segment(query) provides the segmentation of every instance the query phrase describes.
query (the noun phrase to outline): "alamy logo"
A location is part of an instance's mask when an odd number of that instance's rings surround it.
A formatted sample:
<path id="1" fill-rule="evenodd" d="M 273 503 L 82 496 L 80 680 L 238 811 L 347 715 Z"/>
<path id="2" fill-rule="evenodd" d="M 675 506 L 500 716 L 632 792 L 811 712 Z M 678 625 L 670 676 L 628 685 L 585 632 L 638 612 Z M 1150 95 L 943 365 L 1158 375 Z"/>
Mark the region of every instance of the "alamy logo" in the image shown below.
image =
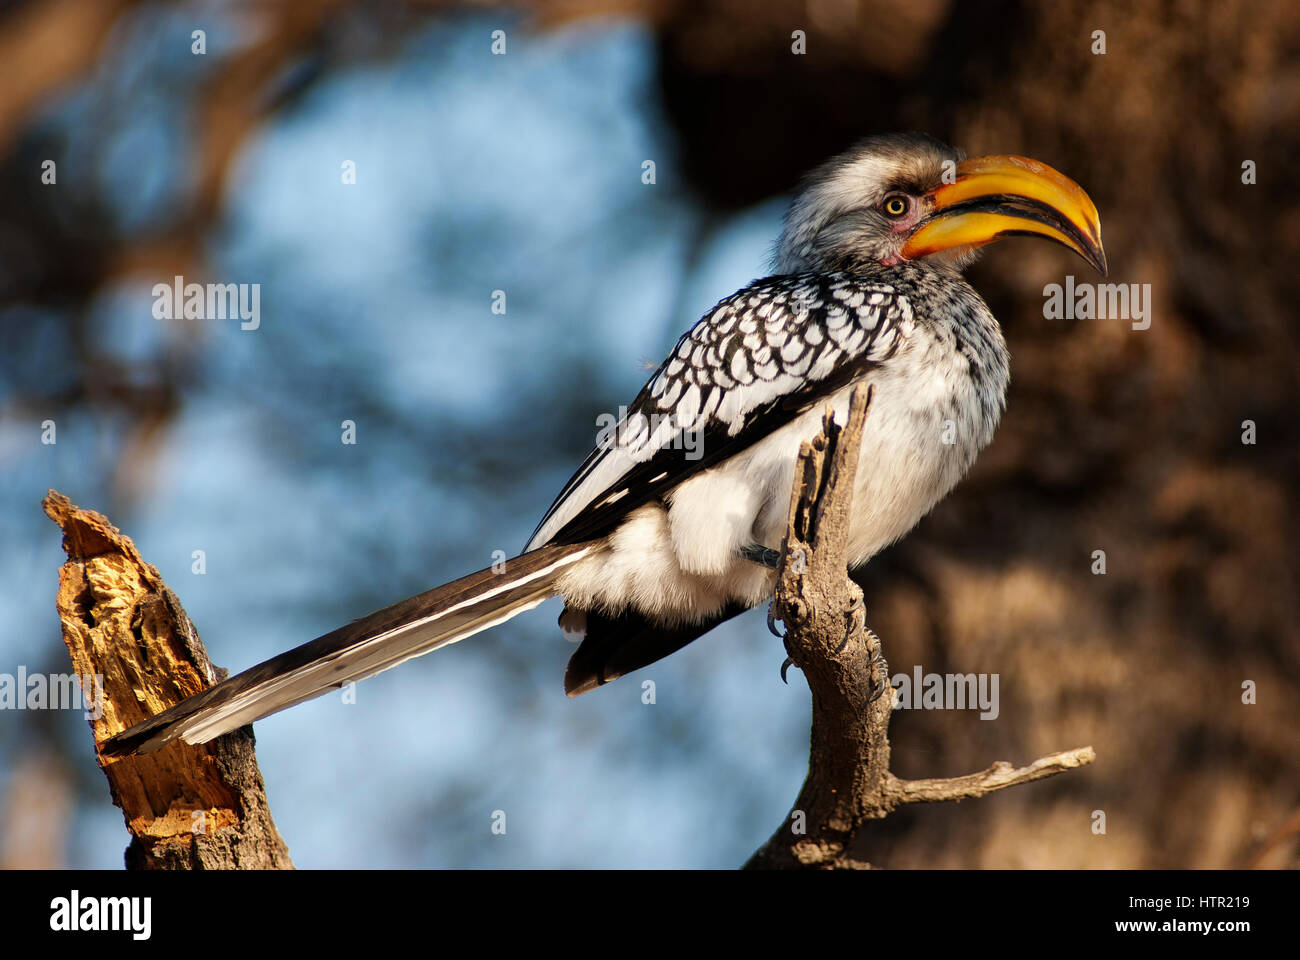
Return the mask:
<path id="1" fill-rule="evenodd" d="M 0 673 L 0 710 L 60 710 L 83 709 L 86 719 L 97 720 L 103 716 L 103 675 L 47 674 L 38 673 L 28 674 L 25 666 L 19 665 L 16 674 Z"/>
<path id="2" fill-rule="evenodd" d="M 151 897 L 82 897 L 75 888 L 68 897 L 54 898 L 51 902 L 50 930 L 62 932 L 91 931 L 130 931 L 134 940 L 148 940 L 151 935 Z"/>
<path id="3" fill-rule="evenodd" d="M 242 330 L 257 330 L 260 326 L 260 283 L 198 284 L 185 282 L 182 276 L 176 275 L 172 284 L 158 283 L 152 289 L 154 300 L 152 315 L 157 319 L 192 319 L 211 320 L 240 319 Z"/>
<path id="4" fill-rule="evenodd" d="M 689 428 L 681 428 L 675 414 L 654 413 L 648 416 L 639 411 L 629 415 L 626 406 L 619 408 L 618 414 L 600 414 L 596 419 L 598 449 L 605 449 L 612 445 L 639 449 L 653 438 L 659 437 L 660 441 L 655 449 L 679 449 L 685 451 L 684 460 L 700 460 L 703 455 L 703 418 L 698 418 L 697 424 Z"/>
<path id="5" fill-rule="evenodd" d="M 1045 319 L 1124 319 L 1132 321 L 1132 330 L 1148 330 L 1151 323 L 1151 284 L 1110 284 L 1076 283 L 1073 275 L 1067 275 L 1064 285 L 1054 283 L 1046 285 L 1043 290 L 1044 300 L 1043 315 Z"/>
<path id="6" fill-rule="evenodd" d="M 923 674 L 922 666 L 916 665 L 911 676 L 904 673 L 896 674 L 891 680 L 895 691 L 894 709 L 959 710 L 980 710 L 980 719 L 996 719 L 999 714 L 999 674 Z"/>

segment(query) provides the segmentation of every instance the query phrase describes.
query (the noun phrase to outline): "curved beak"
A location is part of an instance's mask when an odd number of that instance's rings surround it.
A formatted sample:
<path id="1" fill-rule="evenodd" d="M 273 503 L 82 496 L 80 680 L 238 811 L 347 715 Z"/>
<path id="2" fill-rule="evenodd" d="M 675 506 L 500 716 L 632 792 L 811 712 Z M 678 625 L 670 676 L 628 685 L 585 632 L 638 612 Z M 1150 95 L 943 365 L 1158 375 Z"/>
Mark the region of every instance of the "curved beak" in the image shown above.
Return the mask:
<path id="1" fill-rule="evenodd" d="M 943 185 L 927 194 L 928 215 L 920 222 L 903 247 L 902 254 L 910 260 L 953 248 L 982 246 L 1007 235 L 1030 235 L 1044 237 L 1072 249 L 1104 276 L 1108 273 L 1101 240 L 1099 215 L 1093 202 L 1079 185 L 1048 165 L 1020 156 L 989 156 L 964 161 L 957 166 L 955 182 Z"/>

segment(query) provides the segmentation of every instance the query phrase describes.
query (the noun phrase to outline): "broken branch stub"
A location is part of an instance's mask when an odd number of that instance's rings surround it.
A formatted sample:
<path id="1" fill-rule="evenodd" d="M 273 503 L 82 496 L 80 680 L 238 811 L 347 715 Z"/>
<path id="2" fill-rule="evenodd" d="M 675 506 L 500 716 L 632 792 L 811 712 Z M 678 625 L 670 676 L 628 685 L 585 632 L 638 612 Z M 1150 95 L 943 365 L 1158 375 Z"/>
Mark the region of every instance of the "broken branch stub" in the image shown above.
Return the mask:
<path id="1" fill-rule="evenodd" d="M 110 759 L 98 755 L 99 745 L 112 736 L 220 680 L 191 621 L 155 567 L 144 561 L 134 543 L 99 513 L 78 508 L 65 496 L 51 489 L 41 505 L 62 530 L 67 561 L 60 570 L 57 604 L 64 640 L 91 707 L 91 722 L 99 764 L 107 778 L 114 803 L 121 808 L 132 839 L 125 856 L 128 869 L 292 869 L 287 847 L 273 824 L 254 751 L 251 727 L 202 745 L 176 743 L 149 755 Z"/>

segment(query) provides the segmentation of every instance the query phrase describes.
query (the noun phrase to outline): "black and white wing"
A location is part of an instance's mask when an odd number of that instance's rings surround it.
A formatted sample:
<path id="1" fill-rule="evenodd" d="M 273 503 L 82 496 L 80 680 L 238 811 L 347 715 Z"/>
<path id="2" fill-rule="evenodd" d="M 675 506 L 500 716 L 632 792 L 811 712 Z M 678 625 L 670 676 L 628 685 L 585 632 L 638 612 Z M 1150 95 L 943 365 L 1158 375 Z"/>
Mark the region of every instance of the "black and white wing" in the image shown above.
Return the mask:
<path id="1" fill-rule="evenodd" d="M 604 432 L 593 450 L 553 503 L 529 542 L 528 551 L 552 543 L 576 543 L 608 534 L 629 511 L 658 497 L 691 476 L 742 451 L 888 358 L 913 325 L 912 307 L 897 283 L 845 274 L 776 276 L 758 281 L 722 301 L 686 333 L 614 427 Z"/>

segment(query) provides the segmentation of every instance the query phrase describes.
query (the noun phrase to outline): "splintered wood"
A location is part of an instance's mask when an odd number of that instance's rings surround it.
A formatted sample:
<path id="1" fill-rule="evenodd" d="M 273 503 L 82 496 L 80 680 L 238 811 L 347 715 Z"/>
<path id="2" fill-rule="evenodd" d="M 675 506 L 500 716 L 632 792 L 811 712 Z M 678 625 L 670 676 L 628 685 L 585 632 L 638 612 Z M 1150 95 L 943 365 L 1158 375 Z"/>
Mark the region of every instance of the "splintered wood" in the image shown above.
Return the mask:
<path id="1" fill-rule="evenodd" d="M 83 680 L 96 749 L 113 735 L 206 688 L 219 679 L 188 616 L 155 567 L 143 560 L 134 543 L 99 513 L 78 508 L 66 496 L 51 490 L 41 505 L 60 527 L 68 560 L 60 569 L 57 609 L 75 673 Z M 272 820 L 249 728 L 202 745 L 175 743 L 148 755 L 112 760 L 98 757 L 115 803 L 122 809 L 132 840 L 125 854 L 129 869 L 292 869 L 288 851 Z"/>

